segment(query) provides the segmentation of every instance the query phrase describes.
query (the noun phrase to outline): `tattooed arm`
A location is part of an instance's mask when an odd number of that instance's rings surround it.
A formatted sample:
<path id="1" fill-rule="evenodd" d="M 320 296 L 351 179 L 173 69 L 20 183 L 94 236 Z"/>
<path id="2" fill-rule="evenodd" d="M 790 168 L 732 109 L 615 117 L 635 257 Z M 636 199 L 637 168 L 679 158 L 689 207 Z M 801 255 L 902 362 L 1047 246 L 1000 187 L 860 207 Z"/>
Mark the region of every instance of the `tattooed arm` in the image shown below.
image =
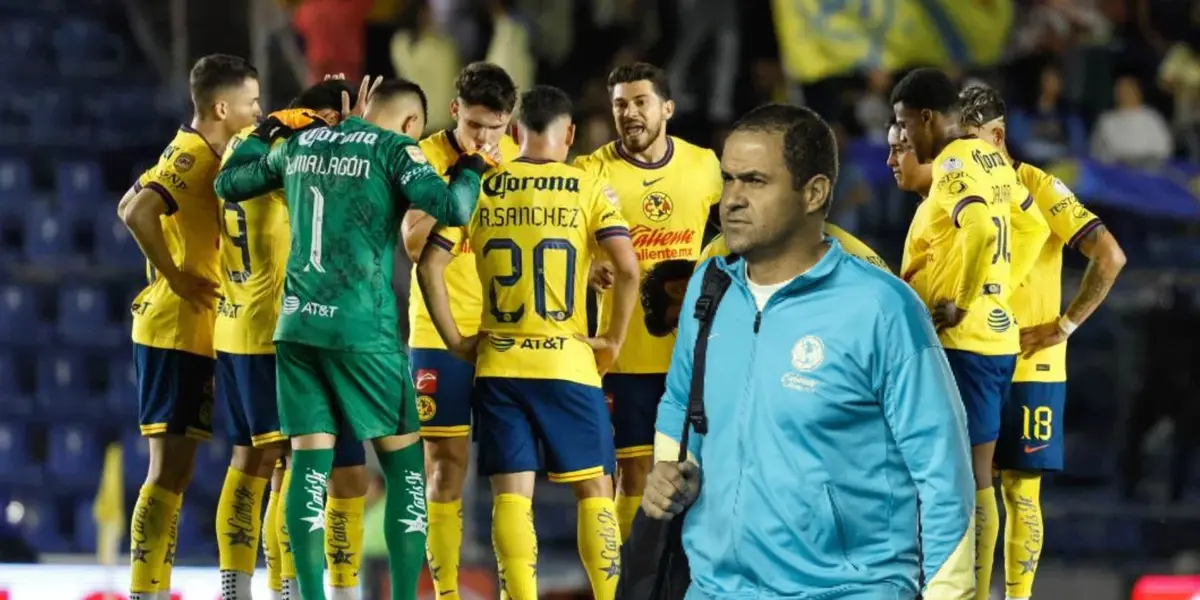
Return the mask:
<path id="1" fill-rule="evenodd" d="M 1080 325 L 1095 311 L 1107 296 L 1118 275 L 1126 263 L 1126 257 L 1114 236 L 1101 224 L 1085 235 L 1075 247 L 1090 260 L 1078 290 L 1064 314 L 1074 325 Z"/>

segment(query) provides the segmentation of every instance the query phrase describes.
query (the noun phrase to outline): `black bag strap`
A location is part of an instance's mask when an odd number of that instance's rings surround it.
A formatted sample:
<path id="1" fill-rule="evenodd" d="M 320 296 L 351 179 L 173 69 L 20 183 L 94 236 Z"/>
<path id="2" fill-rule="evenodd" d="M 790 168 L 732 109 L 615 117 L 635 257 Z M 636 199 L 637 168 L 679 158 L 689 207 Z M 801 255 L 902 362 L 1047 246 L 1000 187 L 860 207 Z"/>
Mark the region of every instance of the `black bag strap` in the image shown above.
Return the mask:
<path id="1" fill-rule="evenodd" d="M 689 438 L 692 428 L 698 434 L 707 434 L 707 422 L 703 401 L 708 341 L 719 303 L 731 283 L 731 277 L 718 266 L 717 261 L 713 260 L 708 262 L 703 276 L 700 295 L 696 302 L 694 316 L 700 324 L 694 344 L 692 372 L 686 415 L 680 439 L 679 462 L 686 462 Z M 737 259 L 735 255 L 726 259 L 727 263 Z"/>

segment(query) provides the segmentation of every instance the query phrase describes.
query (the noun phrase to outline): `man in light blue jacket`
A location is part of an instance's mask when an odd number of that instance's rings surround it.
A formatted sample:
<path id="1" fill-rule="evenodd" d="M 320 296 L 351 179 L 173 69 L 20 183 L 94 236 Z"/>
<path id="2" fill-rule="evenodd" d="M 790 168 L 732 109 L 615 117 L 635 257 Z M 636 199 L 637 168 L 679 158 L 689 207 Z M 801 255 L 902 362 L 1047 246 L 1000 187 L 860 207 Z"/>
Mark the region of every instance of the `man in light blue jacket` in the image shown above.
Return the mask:
<path id="1" fill-rule="evenodd" d="M 689 284 L 664 396 L 657 417 L 656 461 L 642 504 L 650 518 L 671 518 L 690 506 L 684 521 L 683 542 L 693 576 L 687 599 L 913 600 L 967 600 L 973 597 L 974 488 L 963 406 L 926 308 L 903 281 L 845 252 L 821 231 L 837 172 L 836 143 L 829 126 L 808 108 L 769 104 L 743 116 L 726 141 L 721 166 L 726 183 L 720 207 L 723 232 L 734 258 L 713 258 L 733 280 L 717 309 L 709 340 L 704 396 L 709 431 L 689 436 L 689 461 L 676 463 L 685 416 L 698 324 L 692 316 L 705 266 L 699 268 Z"/>

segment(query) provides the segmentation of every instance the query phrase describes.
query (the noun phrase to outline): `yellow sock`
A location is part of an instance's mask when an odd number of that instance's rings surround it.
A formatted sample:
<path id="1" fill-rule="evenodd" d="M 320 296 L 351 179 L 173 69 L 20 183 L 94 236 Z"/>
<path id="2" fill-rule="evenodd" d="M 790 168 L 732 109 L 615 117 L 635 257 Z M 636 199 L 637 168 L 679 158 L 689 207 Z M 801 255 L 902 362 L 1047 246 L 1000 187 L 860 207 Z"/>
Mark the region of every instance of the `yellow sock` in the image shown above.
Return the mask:
<path id="1" fill-rule="evenodd" d="M 268 574 L 268 584 L 270 589 L 277 592 L 282 590 L 282 582 L 280 564 L 280 554 L 278 530 L 279 504 L 279 493 L 271 490 L 269 497 L 262 529 L 262 543 Z"/>
<path id="2" fill-rule="evenodd" d="M 169 592 L 171 589 L 171 584 L 173 569 L 173 565 L 175 560 L 178 540 L 178 531 L 182 502 L 182 496 L 179 496 L 177 502 L 173 507 L 167 541 L 167 548 L 162 568 L 159 574 L 159 581 L 158 590 Z"/>
<path id="3" fill-rule="evenodd" d="M 217 505 L 215 520 L 220 570 L 253 574 L 256 566 L 260 531 L 262 526 L 261 506 L 269 480 L 265 478 L 256 477 L 230 467 L 227 471 Z"/>
<path id="4" fill-rule="evenodd" d="M 325 509 L 325 549 L 330 578 L 331 587 L 357 589 L 359 582 L 359 570 L 362 558 L 363 542 L 363 527 L 366 497 L 341 498 L 327 497 Z"/>
<path id="5" fill-rule="evenodd" d="M 277 535 L 280 551 L 280 572 L 281 580 L 296 579 L 297 575 L 291 544 L 284 515 L 285 511 L 287 492 L 292 473 L 291 469 L 287 469 L 284 473 L 280 488 L 277 512 Z"/>
<path id="6" fill-rule="evenodd" d="M 498 494 L 494 501 L 492 529 L 493 544 L 497 559 L 501 591 L 511 600 L 537 600 L 537 540 L 533 522 L 532 499 L 515 494 Z"/>
<path id="7" fill-rule="evenodd" d="M 990 487 L 984 490 L 976 490 L 975 526 L 976 530 L 976 560 L 975 564 L 976 580 L 976 591 L 975 600 L 988 600 L 992 573 L 999 530 L 999 512 L 994 487 Z"/>
<path id="8" fill-rule="evenodd" d="M 1001 474 L 1002 490 L 1006 511 L 1005 536 L 1005 553 L 1006 595 L 1011 598 L 1030 598 L 1038 562 L 1043 544 L 1043 519 L 1040 504 L 1040 474 L 1004 470 Z"/>
<path id="9" fill-rule="evenodd" d="M 131 571 L 130 592 L 143 594 L 157 592 L 159 588 L 159 579 L 167 554 L 171 528 L 177 513 L 180 496 L 162 488 L 147 484 L 141 488 L 134 509 L 130 524 L 131 538 L 130 557 Z"/>
<path id="10" fill-rule="evenodd" d="M 427 502 L 428 525 L 427 558 L 436 594 L 439 600 L 459 600 L 458 583 L 458 574 L 463 532 L 462 499 L 445 503 Z"/>
<path id="11" fill-rule="evenodd" d="M 613 600 L 620 573 L 620 526 L 618 522 L 617 510 L 613 499 L 606 497 L 594 497 L 580 500 L 577 509 L 577 539 L 579 552 L 590 582 L 595 600 Z"/>
<path id="12" fill-rule="evenodd" d="M 639 509 L 642 496 L 627 496 L 623 493 L 618 493 L 615 504 L 615 508 L 620 530 L 620 539 L 623 544 L 627 540 L 630 534 L 633 521 L 637 511 Z"/>

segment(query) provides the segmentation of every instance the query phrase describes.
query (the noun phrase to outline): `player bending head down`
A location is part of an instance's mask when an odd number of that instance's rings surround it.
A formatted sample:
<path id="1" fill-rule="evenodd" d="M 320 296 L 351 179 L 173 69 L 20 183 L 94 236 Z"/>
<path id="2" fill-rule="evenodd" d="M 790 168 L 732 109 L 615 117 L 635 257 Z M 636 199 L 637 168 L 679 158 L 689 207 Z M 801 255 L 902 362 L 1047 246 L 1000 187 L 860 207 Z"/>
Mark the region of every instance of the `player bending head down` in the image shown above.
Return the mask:
<path id="1" fill-rule="evenodd" d="M 419 85 L 411 81 L 403 79 L 391 79 L 383 82 L 370 94 L 363 117 L 368 121 L 378 126 L 415 139 L 419 139 L 425 127 L 428 109 L 426 95 Z"/>
<path id="2" fill-rule="evenodd" d="M 896 85 L 891 96 L 897 123 L 916 154 L 920 163 L 931 162 L 951 140 L 962 135 L 959 113 L 958 89 L 948 75 L 937 69 L 923 68 L 913 70 Z"/>
<path id="3" fill-rule="evenodd" d="M 476 62 L 470 64 L 461 71 L 455 82 L 456 96 L 450 107 L 451 114 L 456 122 L 455 139 L 461 146 L 461 152 L 483 151 L 488 152 L 498 146 L 508 127 L 517 103 L 517 90 L 510 76 L 500 66 L 485 62 Z"/>

